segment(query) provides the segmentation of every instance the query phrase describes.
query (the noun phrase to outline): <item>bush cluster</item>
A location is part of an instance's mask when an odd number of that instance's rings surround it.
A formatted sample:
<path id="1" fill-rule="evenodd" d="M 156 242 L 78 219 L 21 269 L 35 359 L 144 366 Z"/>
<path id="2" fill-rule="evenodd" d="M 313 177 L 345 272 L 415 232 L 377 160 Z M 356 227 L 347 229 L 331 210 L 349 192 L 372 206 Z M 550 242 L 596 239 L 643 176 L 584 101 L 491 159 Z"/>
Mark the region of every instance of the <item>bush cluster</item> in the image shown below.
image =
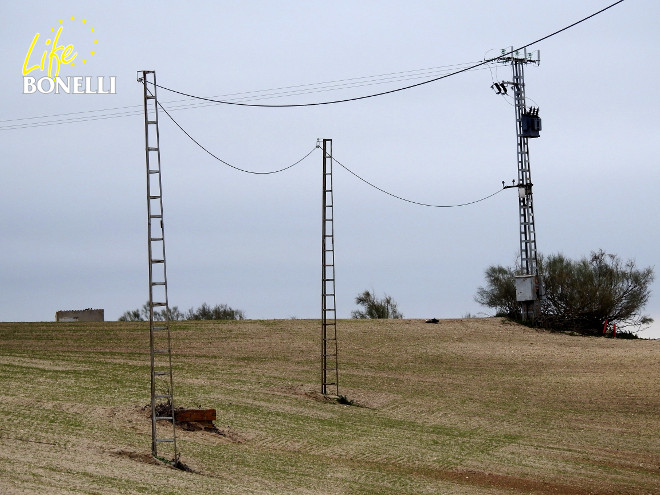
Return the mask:
<path id="1" fill-rule="evenodd" d="M 154 320 L 161 321 L 170 320 L 170 321 L 193 320 L 245 320 L 245 315 L 244 311 L 232 308 L 225 304 L 219 304 L 212 307 L 204 302 L 199 308 L 190 308 L 184 313 L 179 310 L 177 306 L 170 307 L 169 309 L 158 310 L 154 310 Z M 119 317 L 118 321 L 144 321 L 149 320 L 149 305 L 147 301 L 141 308 L 127 311 Z"/>
<path id="2" fill-rule="evenodd" d="M 370 292 L 369 290 L 365 290 L 355 298 L 355 303 L 362 307 L 362 310 L 354 310 L 351 314 L 352 318 L 359 319 L 389 319 L 387 318 L 400 319 L 404 317 L 398 310 L 397 303 L 393 301 L 392 297 L 386 294 L 382 299 L 377 298 L 374 293 Z"/>
<path id="3" fill-rule="evenodd" d="M 541 315 L 537 323 L 548 328 L 573 331 L 585 334 L 602 335 L 604 321 L 615 322 L 618 328 L 641 327 L 654 321 L 641 313 L 650 296 L 650 286 L 654 279 L 653 268 L 638 269 L 633 260 L 624 262 L 617 256 L 600 250 L 578 260 L 571 260 L 560 254 L 539 258 L 538 263 L 541 288 Z M 486 285 L 478 288 L 475 299 L 480 304 L 495 309 L 497 315 L 520 319 L 519 304 L 516 299 L 515 276 L 519 271 L 511 267 L 491 266 L 485 271 Z"/>

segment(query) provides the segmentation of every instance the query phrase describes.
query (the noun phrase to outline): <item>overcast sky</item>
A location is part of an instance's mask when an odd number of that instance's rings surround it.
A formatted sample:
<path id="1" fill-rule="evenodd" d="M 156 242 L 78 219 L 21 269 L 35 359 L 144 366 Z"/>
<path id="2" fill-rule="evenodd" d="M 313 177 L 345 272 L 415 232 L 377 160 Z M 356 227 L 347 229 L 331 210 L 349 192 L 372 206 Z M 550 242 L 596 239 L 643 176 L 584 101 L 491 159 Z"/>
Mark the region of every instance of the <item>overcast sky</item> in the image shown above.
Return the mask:
<path id="1" fill-rule="evenodd" d="M 240 1 L 206 2 L 3 2 L 0 52 L 5 60 L 0 77 L 2 166 L 0 205 L 0 321 L 52 321 L 58 309 L 104 308 L 107 321 L 148 300 L 144 134 L 141 85 L 135 80 L 138 70 L 155 69 L 159 85 L 206 97 L 310 84 L 309 93 L 258 101 L 253 93 L 246 101 L 275 104 L 315 102 L 368 95 L 436 77 L 451 65 L 477 62 L 495 56 L 502 47 L 525 45 L 610 5 L 614 0 L 550 1 Z M 526 95 L 544 120 L 540 139 L 529 140 L 538 250 L 577 258 L 599 249 L 658 268 L 659 169 L 656 147 L 659 133 L 658 76 L 660 3 L 653 0 L 628 0 L 590 20 L 530 48 L 541 52 L 541 64 L 525 67 Z M 314 148 L 317 138 L 332 138 L 335 158 L 377 186 L 413 201 L 448 205 L 472 201 L 491 194 L 517 175 L 514 109 L 511 100 L 495 94 L 490 84 L 511 78 L 510 66 L 494 64 L 420 87 L 356 102 L 300 108 L 271 109 L 213 105 L 175 110 L 182 97 L 159 89 L 159 100 L 191 135 L 221 159 L 246 170 L 269 171 L 292 164 Z M 256 176 L 235 171 L 201 151 L 161 112 L 160 135 L 170 305 L 185 310 L 194 305 L 223 303 L 244 310 L 248 318 L 320 318 L 321 154 L 318 149 L 293 169 L 276 175 Z M 490 312 L 472 299 L 489 264 L 514 264 L 518 249 L 518 207 L 515 189 L 507 190 L 479 204 L 456 208 L 429 208 L 403 202 L 376 191 L 335 166 L 335 231 L 338 317 L 349 317 L 357 294 L 366 288 L 391 295 L 406 318 L 454 317 Z M 52 31 L 62 26 L 60 45 L 72 44 L 79 57 L 74 67 L 62 66 L 59 76 L 116 76 L 116 94 L 23 94 L 23 64 L 35 33 L 40 33 L 29 64 L 38 64 Z M 660 278 L 656 282 L 646 311 L 660 322 Z M 353 87 L 327 92 L 318 83 L 338 80 Z M 660 323 L 641 335 L 660 337 Z M 400 73 L 388 84 L 373 76 Z"/>

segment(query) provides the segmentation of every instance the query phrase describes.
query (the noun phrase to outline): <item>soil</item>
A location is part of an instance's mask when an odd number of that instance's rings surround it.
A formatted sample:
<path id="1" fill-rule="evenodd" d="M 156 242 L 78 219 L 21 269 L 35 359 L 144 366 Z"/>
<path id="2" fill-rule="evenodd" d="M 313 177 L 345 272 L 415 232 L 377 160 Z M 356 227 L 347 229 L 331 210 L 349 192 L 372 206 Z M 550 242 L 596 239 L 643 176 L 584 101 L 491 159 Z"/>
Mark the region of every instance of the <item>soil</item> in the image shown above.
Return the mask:
<path id="1" fill-rule="evenodd" d="M 651 494 L 660 486 L 660 341 L 606 339 L 556 334 L 522 327 L 500 319 L 458 319 L 428 325 L 422 320 L 378 321 L 340 321 L 340 392 L 355 408 L 318 392 L 318 321 L 298 320 L 181 323 L 174 329 L 176 404 L 203 404 L 219 411 L 217 424 L 180 423 L 176 431 L 182 462 L 178 470 L 150 456 L 150 406 L 143 406 L 149 395 L 148 334 L 139 324 L 0 324 L 0 415 L 0 493 L 9 495 L 102 493 L 113 495 L 123 493 L 215 494 L 220 493 L 372 494 L 429 493 L 503 495 L 513 493 L 582 495 Z"/>

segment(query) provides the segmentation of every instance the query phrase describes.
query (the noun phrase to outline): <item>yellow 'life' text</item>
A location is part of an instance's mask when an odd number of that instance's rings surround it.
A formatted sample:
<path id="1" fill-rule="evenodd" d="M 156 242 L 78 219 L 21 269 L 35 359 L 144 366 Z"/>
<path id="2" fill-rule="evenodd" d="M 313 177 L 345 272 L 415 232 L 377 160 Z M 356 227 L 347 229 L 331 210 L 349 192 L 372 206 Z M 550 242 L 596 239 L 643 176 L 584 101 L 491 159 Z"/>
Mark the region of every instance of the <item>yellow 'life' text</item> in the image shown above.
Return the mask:
<path id="1" fill-rule="evenodd" d="M 50 45 L 50 52 L 48 49 L 44 50 L 40 63 L 32 66 L 28 67 L 34 48 L 38 41 L 40 34 L 36 33 L 25 58 L 22 71 L 24 76 L 35 70 L 43 71 L 46 66 L 48 67 L 48 77 L 58 77 L 61 64 L 69 64 L 78 56 L 77 52 L 74 52 L 74 48 L 72 44 L 67 45 L 66 47 L 62 45 L 58 46 L 59 38 L 63 28 L 60 27 L 51 43 L 50 38 L 46 42 L 46 46 Z M 53 66 L 55 70 L 53 75 Z"/>

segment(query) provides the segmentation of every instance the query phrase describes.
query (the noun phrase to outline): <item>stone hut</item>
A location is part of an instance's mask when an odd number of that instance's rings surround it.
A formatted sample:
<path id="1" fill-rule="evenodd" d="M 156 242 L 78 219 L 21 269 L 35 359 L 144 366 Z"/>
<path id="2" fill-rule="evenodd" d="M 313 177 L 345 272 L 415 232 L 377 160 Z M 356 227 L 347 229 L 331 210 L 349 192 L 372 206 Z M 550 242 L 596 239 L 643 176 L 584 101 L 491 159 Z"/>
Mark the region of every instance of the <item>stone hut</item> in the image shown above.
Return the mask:
<path id="1" fill-rule="evenodd" d="M 88 308 L 83 310 L 65 310 L 56 312 L 56 322 L 100 322 L 104 321 L 104 309 L 96 309 Z"/>

